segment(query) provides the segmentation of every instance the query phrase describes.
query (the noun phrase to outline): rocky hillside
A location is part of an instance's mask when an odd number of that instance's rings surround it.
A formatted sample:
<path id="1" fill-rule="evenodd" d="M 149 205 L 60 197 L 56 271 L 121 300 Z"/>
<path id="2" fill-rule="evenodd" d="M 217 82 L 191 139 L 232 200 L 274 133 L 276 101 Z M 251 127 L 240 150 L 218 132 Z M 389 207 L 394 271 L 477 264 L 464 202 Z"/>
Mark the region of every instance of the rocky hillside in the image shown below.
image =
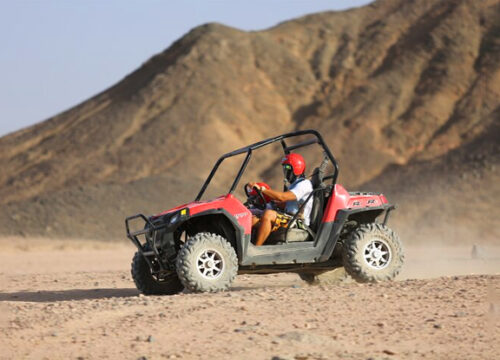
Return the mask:
<path id="1" fill-rule="evenodd" d="M 396 201 L 416 212 L 410 219 L 422 218 L 436 198 L 421 196 L 420 187 L 427 188 L 422 168 L 445 187 L 456 183 L 444 179 L 463 179 L 457 187 L 468 193 L 478 187 L 498 193 L 498 136 L 491 138 L 500 121 L 500 0 L 450 0 L 381 0 L 364 7 L 342 12 L 326 12 L 303 17 L 260 32 L 244 32 L 218 24 L 208 24 L 196 28 L 114 86 L 74 108 L 36 125 L 0 139 L 0 231 L 4 233 L 97 237 L 121 237 L 123 216 L 141 210 L 151 212 L 191 199 L 218 155 L 253 141 L 294 129 L 315 128 L 321 131 L 340 161 L 342 182 L 351 187 L 366 184 L 393 195 Z M 478 208 L 480 218 L 498 214 L 492 197 L 465 204 L 460 197 L 439 191 L 440 201 L 455 210 L 465 206 Z M 276 158 L 261 154 L 252 164 L 251 174 L 256 177 L 275 165 Z M 481 161 L 484 151 L 488 152 L 484 178 L 468 171 Z M 221 172 L 220 186 L 232 176 L 231 171 Z M 465 219 L 473 229 L 483 229 L 481 224 Z M 414 196 L 418 203 L 408 204 L 408 196 Z M 454 164 L 453 171 L 448 170 L 449 161 Z"/>

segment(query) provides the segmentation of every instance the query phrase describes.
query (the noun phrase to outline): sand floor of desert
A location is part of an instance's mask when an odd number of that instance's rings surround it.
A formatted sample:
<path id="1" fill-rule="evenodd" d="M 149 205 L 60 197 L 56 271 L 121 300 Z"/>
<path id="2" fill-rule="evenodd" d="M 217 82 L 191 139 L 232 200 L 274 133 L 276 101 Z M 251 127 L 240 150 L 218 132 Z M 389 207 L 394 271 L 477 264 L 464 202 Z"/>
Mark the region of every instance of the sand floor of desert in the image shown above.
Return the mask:
<path id="1" fill-rule="evenodd" d="M 239 276 L 231 291 L 217 294 L 182 294 L 164 297 L 139 295 L 130 277 L 129 268 L 134 249 L 129 244 L 2 239 L 0 256 L 0 359 L 255 359 L 494 359 L 500 352 L 500 247 L 482 247 L 478 258 L 472 260 L 469 247 L 407 248 L 407 264 L 397 281 L 377 284 L 361 284 L 346 282 L 330 285 L 309 286 L 293 274 L 254 276 Z"/>

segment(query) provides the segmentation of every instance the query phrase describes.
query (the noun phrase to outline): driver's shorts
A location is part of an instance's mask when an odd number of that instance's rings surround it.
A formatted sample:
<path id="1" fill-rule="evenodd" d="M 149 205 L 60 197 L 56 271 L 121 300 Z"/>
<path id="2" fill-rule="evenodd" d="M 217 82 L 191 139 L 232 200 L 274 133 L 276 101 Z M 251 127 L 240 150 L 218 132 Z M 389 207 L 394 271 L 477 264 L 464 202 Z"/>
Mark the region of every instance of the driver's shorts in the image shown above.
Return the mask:
<path id="1" fill-rule="evenodd" d="M 274 222 L 273 226 L 271 231 L 273 232 L 277 230 L 282 227 L 286 228 L 289 224 L 293 217 L 292 216 L 285 213 L 283 213 L 277 212 L 276 219 Z"/>

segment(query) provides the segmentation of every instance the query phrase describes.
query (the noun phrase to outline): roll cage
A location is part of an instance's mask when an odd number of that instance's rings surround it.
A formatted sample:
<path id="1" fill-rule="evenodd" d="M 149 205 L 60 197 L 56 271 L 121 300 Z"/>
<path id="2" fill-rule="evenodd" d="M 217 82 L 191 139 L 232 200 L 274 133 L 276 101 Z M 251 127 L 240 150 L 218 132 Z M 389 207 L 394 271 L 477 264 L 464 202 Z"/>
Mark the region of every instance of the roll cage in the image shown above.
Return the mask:
<path id="1" fill-rule="evenodd" d="M 333 164 L 334 170 L 333 174 L 323 177 L 324 180 L 332 179 L 332 186 L 336 183 L 339 171 L 337 162 L 333 155 L 324 141 L 321 135 L 315 130 L 309 129 L 311 130 L 302 130 L 291 132 L 263 140 L 222 155 L 215 164 L 197 196 L 195 201 L 200 201 L 204 193 L 221 164 L 225 159 L 246 153 L 246 156 L 230 189 L 228 194 L 232 194 L 235 190 L 250 160 L 253 151 L 276 142 L 280 142 L 282 146 L 285 155 L 296 149 L 315 144 L 320 145 L 324 151 L 325 154 L 331 162 Z M 288 146 L 284 140 L 304 135 L 313 135 L 315 138 L 292 145 Z"/>

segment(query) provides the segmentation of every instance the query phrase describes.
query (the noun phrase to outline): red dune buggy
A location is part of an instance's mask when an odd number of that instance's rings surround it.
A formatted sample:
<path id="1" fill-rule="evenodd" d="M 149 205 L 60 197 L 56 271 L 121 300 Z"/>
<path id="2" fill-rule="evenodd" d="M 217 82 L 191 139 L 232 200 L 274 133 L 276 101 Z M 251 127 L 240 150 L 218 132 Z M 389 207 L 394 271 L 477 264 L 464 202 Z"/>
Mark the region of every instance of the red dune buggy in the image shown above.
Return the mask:
<path id="1" fill-rule="evenodd" d="M 337 162 L 319 133 L 314 130 L 302 130 L 270 138 L 228 153 L 219 158 L 194 201 L 152 216 L 140 214 L 128 217 L 125 222 L 128 237 L 138 249 L 132 261 L 132 276 L 137 287 L 143 294 L 174 294 L 186 289 L 196 292 L 214 292 L 228 289 L 237 274 L 265 274 L 283 272 L 293 272 L 310 281 L 320 274 L 341 267 L 358 282 L 373 282 L 393 279 L 402 267 L 404 255 L 398 236 L 386 226 L 389 214 L 394 208 L 382 194 L 363 192 L 348 192 L 341 185 L 336 183 L 339 172 Z M 320 145 L 324 155 L 310 177 L 314 189 L 309 196 L 313 201 L 309 226 L 295 227 L 295 216 L 287 228 L 272 234 L 264 246 L 257 247 L 252 243 L 251 208 L 265 206 L 266 200 L 258 189 L 245 189 L 248 199 L 244 204 L 233 195 L 254 151 L 274 143 L 280 143 L 284 154 L 313 145 Z M 208 201 L 200 200 L 222 162 L 226 159 L 241 154 L 245 155 L 238 173 L 227 194 Z M 131 231 L 131 220 L 142 219 L 144 224 L 138 231 Z M 292 143 L 298 136 L 310 138 L 302 142 Z M 333 169 L 330 174 L 325 173 L 328 166 Z"/>

